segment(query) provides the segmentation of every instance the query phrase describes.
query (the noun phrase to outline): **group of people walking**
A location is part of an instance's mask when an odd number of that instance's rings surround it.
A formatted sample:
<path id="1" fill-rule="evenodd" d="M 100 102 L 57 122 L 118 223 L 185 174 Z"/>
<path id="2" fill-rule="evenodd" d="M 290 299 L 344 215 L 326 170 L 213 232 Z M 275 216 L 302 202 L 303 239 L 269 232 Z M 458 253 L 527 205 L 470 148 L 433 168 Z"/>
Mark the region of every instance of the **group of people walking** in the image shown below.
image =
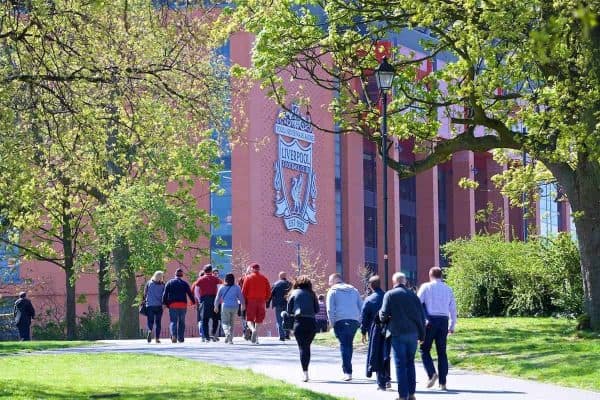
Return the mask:
<path id="1" fill-rule="evenodd" d="M 441 391 L 446 389 L 446 380 L 448 372 L 448 361 L 446 351 L 447 334 L 453 333 L 457 318 L 455 299 L 451 288 L 442 281 L 442 269 L 435 267 L 429 270 L 430 281 L 420 286 L 417 294 L 406 286 L 406 276 L 399 272 L 392 276 L 394 287 L 385 294 L 381 288 L 379 276 L 372 277 L 369 282 L 372 293 L 365 301 L 362 310 L 361 330 L 363 343 L 369 338 L 369 350 L 367 360 L 367 375 L 376 372 L 378 390 L 386 390 L 391 387 L 390 360 L 393 352 L 400 400 L 415 400 L 416 384 L 415 356 L 418 345 L 425 370 L 428 377 L 427 387 L 432 388 L 438 380 Z M 437 372 L 431 356 L 431 349 L 435 342 L 438 359 Z"/>
<path id="2" fill-rule="evenodd" d="M 266 310 L 270 305 L 275 311 L 279 340 L 289 340 L 291 330 L 298 346 L 304 382 L 309 380 L 308 372 L 311 356 L 311 345 L 317 333 L 325 331 L 330 326 L 339 342 L 342 363 L 343 381 L 351 382 L 353 371 L 352 361 L 354 337 L 360 328 L 363 344 L 368 342 L 367 377 L 375 373 L 378 390 L 391 389 L 391 357 L 393 353 L 400 400 L 414 400 L 416 388 L 415 355 L 419 343 L 423 363 L 428 376 L 427 388 L 439 381 L 440 389 L 445 390 L 448 367 L 446 352 L 447 335 L 454 331 L 457 315 L 453 292 L 442 280 L 442 269 L 435 267 L 429 271 L 430 282 L 423 284 L 417 293 L 406 286 L 406 276 L 398 271 L 392 278 L 394 287 L 387 292 L 382 291 L 380 277 L 370 277 L 368 284 L 371 293 L 364 301 L 356 288 L 343 281 L 340 274 L 329 275 L 327 297 L 315 294 L 311 280 L 306 276 L 299 276 L 291 283 L 282 271 L 278 280 L 271 286 L 267 278 L 260 273 L 260 266 L 253 262 L 237 283 L 233 274 L 228 273 L 223 281 L 216 276 L 211 265 L 205 266 L 200 277 L 190 286 L 183 278 L 183 270 L 177 269 L 175 277 L 164 284 L 164 274 L 158 270 L 144 288 L 144 300 L 147 306 L 148 328 L 147 340 L 151 343 L 153 330 L 155 341 L 159 343 L 163 305 L 168 306 L 170 322 L 169 329 L 172 343 L 184 342 L 185 318 L 188 302 L 198 306 L 198 319 L 203 342 L 218 340 L 218 330 L 221 323 L 225 337 L 225 343 L 233 344 L 234 321 L 238 315 L 242 320 L 245 338 L 255 344 L 259 344 L 258 331 L 266 316 Z M 434 343 L 438 354 L 438 367 L 436 371 L 430 352 Z M 211 336 L 208 331 L 211 319 L 213 323 Z"/>
<path id="3" fill-rule="evenodd" d="M 150 344 L 154 335 L 155 342 L 160 344 L 161 320 L 164 306 L 168 308 L 170 322 L 169 327 L 170 338 L 173 343 L 183 343 L 185 339 L 185 320 L 189 303 L 197 307 L 198 323 L 203 342 L 218 341 L 219 329 L 223 329 L 226 343 L 233 344 L 234 323 L 236 315 L 241 317 L 248 334 L 247 339 L 258 345 L 258 331 L 266 316 L 266 305 L 271 296 L 271 286 L 267 278 L 261 274 L 259 264 L 253 263 L 248 268 L 247 273 L 236 285 L 235 276 L 231 273 L 227 273 L 223 281 L 218 277 L 210 264 L 204 266 L 201 276 L 191 285 L 183 279 L 183 269 L 177 269 L 174 277 L 165 283 L 163 271 L 156 271 L 152 278 L 146 283 L 143 294 L 147 318 L 147 339 Z"/>

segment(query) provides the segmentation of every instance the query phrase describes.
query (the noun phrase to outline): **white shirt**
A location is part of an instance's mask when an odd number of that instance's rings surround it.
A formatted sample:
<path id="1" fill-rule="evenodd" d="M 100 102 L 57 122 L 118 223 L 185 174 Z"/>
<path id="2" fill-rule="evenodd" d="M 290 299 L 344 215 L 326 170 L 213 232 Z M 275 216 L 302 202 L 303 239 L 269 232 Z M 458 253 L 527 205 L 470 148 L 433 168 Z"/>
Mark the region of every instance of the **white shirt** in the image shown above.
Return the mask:
<path id="1" fill-rule="evenodd" d="M 421 286 L 418 292 L 418 296 L 423 304 L 425 305 L 428 315 L 433 316 L 441 316 L 450 318 L 449 330 L 454 330 L 456 324 L 457 316 L 456 305 L 453 290 L 440 279 L 437 280 L 426 283 Z"/>

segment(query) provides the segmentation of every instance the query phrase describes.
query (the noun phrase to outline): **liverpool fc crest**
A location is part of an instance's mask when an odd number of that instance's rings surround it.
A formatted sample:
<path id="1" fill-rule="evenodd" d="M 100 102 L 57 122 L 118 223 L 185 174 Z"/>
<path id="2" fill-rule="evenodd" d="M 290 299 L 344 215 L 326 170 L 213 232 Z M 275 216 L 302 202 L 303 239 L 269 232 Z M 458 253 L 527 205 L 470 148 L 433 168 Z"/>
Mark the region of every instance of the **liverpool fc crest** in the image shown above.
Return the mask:
<path id="1" fill-rule="evenodd" d="M 286 228 L 290 231 L 295 231 L 305 234 L 310 224 L 316 224 L 316 200 L 317 196 L 316 177 L 313 169 L 312 158 L 312 148 L 315 139 L 309 117 L 301 116 L 298 105 L 292 105 L 292 112 L 281 112 L 276 121 L 274 128 L 275 133 L 278 137 L 278 158 L 274 165 L 275 173 L 274 179 L 275 199 L 275 216 L 283 218 Z"/>

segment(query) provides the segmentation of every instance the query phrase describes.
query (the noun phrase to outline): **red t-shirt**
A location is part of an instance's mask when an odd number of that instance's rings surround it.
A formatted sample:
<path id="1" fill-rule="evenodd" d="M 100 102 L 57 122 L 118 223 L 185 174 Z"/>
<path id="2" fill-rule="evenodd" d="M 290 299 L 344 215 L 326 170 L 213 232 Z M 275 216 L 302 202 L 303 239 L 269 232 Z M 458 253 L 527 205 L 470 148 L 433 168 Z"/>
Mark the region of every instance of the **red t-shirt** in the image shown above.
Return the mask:
<path id="1" fill-rule="evenodd" d="M 216 296 L 218 288 L 217 285 L 222 284 L 222 281 L 218 278 L 212 275 L 205 275 L 198 279 L 194 284 L 194 286 L 198 287 L 200 292 L 200 296 Z"/>

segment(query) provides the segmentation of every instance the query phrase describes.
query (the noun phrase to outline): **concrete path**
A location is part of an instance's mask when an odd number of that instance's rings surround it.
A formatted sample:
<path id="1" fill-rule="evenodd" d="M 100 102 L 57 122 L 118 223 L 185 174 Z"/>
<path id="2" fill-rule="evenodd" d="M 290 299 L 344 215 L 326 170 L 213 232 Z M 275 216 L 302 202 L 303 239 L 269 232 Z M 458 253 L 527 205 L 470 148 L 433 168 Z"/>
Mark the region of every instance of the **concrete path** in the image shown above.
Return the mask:
<path id="1" fill-rule="evenodd" d="M 50 353 L 70 353 L 75 352 L 98 353 L 107 352 L 130 353 L 144 353 L 174 356 L 244 369 L 249 369 L 317 392 L 330 394 L 357 400 L 392 400 L 397 398 L 397 391 L 382 392 L 376 391 L 374 380 L 365 378 L 365 354 L 355 353 L 353 360 L 354 372 L 352 382 L 347 383 L 339 381 L 342 376 L 340 355 L 337 350 L 319 346 L 313 346 L 309 372 L 311 380 L 307 383 L 301 382 L 301 371 L 297 347 L 293 340 L 285 343 L 269 338 L 261 338 L 259 346 L 254 346 L 240 338 L 235 338 L 236 344 L 228 346 L 222 342 L 214 343 L 202 343 L 195 337 L 181 344 L 172 344 L 165 339 L 162 344 L 149 344 L 140 340 L 116 341 L 104 341 L 101 346 L 57 350 Z M 417 391 L 416 396 L 418 400 L 515 400 L 519 399 L 538 400 L 600 400 L 600 393 L 567 388 L 525 380 L 473 373 L 451 368 L 448 378 L 448 391 L 431 390 L 425 389 L 426 377 L 421 364 L 417 364 Z M 392 387 L 397 390 L 395 383 Z M 392 369 L 393 378 L 395 373 Z"/>

